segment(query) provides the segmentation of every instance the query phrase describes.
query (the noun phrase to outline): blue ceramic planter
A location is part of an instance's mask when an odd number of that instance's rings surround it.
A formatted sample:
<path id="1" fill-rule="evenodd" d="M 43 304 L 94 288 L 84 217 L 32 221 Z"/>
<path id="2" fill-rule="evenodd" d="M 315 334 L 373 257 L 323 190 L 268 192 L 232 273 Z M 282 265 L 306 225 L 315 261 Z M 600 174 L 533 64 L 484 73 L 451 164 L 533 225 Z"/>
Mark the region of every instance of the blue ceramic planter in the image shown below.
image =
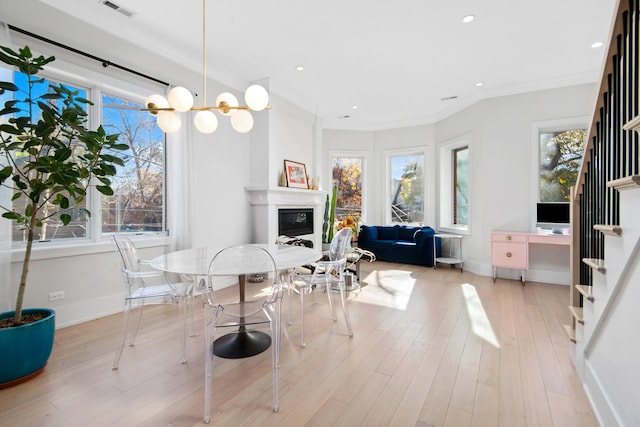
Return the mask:
<path id="1" fill-rule="evenodd" d="M 23 314 L 44 313 L 48 316 L 38 321 L 17 327 L 0 329 L 0 388 L 4 388 L 24 381 L 40 373 L 46 364 L 52 351 L 55 328 L 55 313 L 52 309 L 40 308 L 23 309 Z M 0 318 L 13 317 L 14 311 L 0 313 Z"/>

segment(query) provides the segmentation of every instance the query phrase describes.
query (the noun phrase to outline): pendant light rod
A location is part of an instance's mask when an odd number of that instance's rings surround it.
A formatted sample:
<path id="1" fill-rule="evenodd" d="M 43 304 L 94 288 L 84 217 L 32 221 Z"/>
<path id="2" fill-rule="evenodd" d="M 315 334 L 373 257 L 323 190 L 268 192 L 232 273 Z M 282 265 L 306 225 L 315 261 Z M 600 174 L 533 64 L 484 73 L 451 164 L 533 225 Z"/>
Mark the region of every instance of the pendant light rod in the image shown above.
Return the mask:
<path id="1" fill-rule="evenodd" d="M 206 59 L 206 0 L 202 0 L 202 40 L 203 52 L 202 56 L 203 58 L 202 63 L 203 61 L 203 107 L 207 108 L 206 107 L 207 103 L 207 81 L 206 72 L 207 68 Z"/>

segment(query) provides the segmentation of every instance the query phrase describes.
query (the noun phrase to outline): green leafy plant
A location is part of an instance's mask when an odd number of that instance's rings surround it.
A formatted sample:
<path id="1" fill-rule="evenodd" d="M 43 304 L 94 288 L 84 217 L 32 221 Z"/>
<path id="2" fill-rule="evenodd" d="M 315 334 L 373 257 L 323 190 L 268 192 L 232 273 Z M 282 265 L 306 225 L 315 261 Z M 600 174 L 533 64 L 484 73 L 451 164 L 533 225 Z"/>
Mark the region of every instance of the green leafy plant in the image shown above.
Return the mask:
<path id="1" fill-rule="evenodd" d="M 26 246 L 12 325 L 23 325 L 22 309 L 35 231 L 52 219 L 56 219 L 63 225 L 68 225 L 72 219 L 71 212 L 80 212 L 90 217 L 90 212 L 82 207 L 88 185 L 94 185 L 99 192 L 105 195 L 113 195 L 109 177 L 116 175 L 116 166 L 124 166 L 122 158 L 112 153 L 130 149 L 127 144 L 118 143 L 118 134 L 108 135 L 101 126 L 95 131 L 86 129 L 87 115 L 86 108 L 91 102 L 78 96 L 78 92 L 61 85 L 52 86 L 49 92 L 38 95 L 33 87 L 45 80 L 36 75 L 55 58 L 42 56 L 34 57 L 27 46 L 15 51 L 9 48 L 0 46 L 0 61 L 14 67 L 26 76 L 26 87 L 21 88 L 12 82 L 0 81 L 0 95 L 13 94 L 0 111 L 0 185 L 10 190 L 13 194 L 9 205 L 0 207 L 4 212 L 2 216 L 20 225 L 26 232 Z"/>

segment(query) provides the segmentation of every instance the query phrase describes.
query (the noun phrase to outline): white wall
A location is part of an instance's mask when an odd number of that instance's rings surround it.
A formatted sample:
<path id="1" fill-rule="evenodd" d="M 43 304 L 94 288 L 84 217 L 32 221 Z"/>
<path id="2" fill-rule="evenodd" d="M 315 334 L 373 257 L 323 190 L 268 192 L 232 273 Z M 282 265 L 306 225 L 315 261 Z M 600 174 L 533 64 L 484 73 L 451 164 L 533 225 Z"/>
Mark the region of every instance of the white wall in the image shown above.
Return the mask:
<path id="1" fill-rule="evenodd" d="M 490 232 L 496 229 L 531 232 L 537 195 L 531 193 L 532 180 L 538 179 L 531 166 L 538 161 L 531 156 L 533 142 L 531 135 L 532 124 L 536 122 L 590 115 L 594 105 L 596 85 L 581 85 L 571 87 L 489 99 L 476 104 L 457 114 L 438 123 L 436 127 L 437 141 L 443 142 L 460 135 L 470 133 L 472 142 L 472 155 L 470 159 L 470 172 L 471 212 L 470 225 L 472 234 L 464 239 L 465 264 L 472 271 L 485 275 L 491 274 L 490 263 Z M 568 284 L 569 254 L 567 248 L 532 247 L 530 271 L 526 273 L 529 279 Z M 517 277 L 518 272 L 500 271 L 505 277 Z"/>
<path id="2" fill-rule="evenodd" d="M 315 132 L 315 117 L 276 95 L 272 103 L 274 108 L 269 112 L 270 117 L 269 142 L 270 163 L 268 182 L 271 187 L 276 187 L 279 174 L 284 168 L 284 160 L 291 160 L 305 164 L 309 178 L 319 175 L 315 160 L 314 150 L 317 142 Z"/>
<path id="3" fill-rule="evenodd" d="M 57 249 L 53 255 L 50 249 L 45 251 L 36 248 L 32 256 L 25 299 L 25 307 L 48 307 L 56 310 L 56 326 L 62 327 L 105 316 L 122 310 L 123 302 L 123 281 L 120 271 L 120 262 L 113 246 L 108 240 L 101 244 L 87 246 L 80 245 Z M 11 282 L 0 284 L 7 290 L 8 300 L 1 301 L 0 310 L 13 310 L 21 271 L 22 263 L 17 261 L 11 264 Z M 153 244 L 140 242 L 140 256 L 146 259 L 150 259 L 164 252 L 166 245 L 166 238 Z M 66 296 L 63 300 L 48 302 L 48 293 L 64 291 Z M 14 254 L 14 258 L 21 258 L 22 254 Z"/>
<path id="4" fill-rule="evenodd" d="M 366 202 L 368 223 L 379 224 L 384 220 L 384 150 L 424 147 L 428 153 L 426 166 L 427 188 L 427 225 L 436 226 L 438 164 L 437 159 L 437 145 L 462 135 L 470 135 L 472 146 L 469 177 L 471 197 L 470 235 L 464 237 L 463 246 L 465 268 L 482 275 L 491 275 L 490 256 L 490 232 L 498 229 L 530 232 L 537 196 L 531 193 L 532 180 L 537 178 L 532 172 L 531 147 L 533 143 L 531 135 L 532 124 L 536 122 L 590 115 L 594 106 L 595 85 L 576 86 L 484 100 L 436 124 L 377 132 L 363 132 L 326 130 L 323 137 L 325 162 L 327 170 L 330 150 L 364 150 L 373 158 L 373 168 L 365 177 L 370 196 Z M 568 284 L 569 254 L 567 248 L 532 248 L 531 269 L 527 273 L 528 279 Z M 517 278 L 519 273 L 506 270 L 498 273 L 503 276 Z"/>

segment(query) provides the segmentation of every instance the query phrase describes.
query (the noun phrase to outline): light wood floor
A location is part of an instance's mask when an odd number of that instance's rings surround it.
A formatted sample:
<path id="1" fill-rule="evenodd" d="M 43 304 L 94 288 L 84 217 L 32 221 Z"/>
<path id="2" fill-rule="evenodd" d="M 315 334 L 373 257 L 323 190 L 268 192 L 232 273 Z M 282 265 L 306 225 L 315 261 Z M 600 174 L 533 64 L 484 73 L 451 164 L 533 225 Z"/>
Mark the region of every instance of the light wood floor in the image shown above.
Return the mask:
<path id="1" fill-rule="evenodd" d="M 561 324 L 567 322 L 568 287 L 528 282 L 524 288 L 517 282 L 483 277 L 447 268 L 434 269 L 378 262 L 361 266 L 367 286 L 350 296 L 349 305 L 354 331 L 353 339 L 347 336 L 343 318 L 334 323 L 329 317 L 325 295 L 317 291 L 307 299 L 307 348 L 299 348 L 299 305 L 295 299 L 294 325 L 287 326 L 286 297 L 283 306 L 283 326 L 280 413 L 272 413 L 270 351 L 242 360 L 214 359 L 213 425 L 222 426 L 528 426 L 597 426 L 592 410 L 568 356 L 568 342 Z M 114 350 L 121 335 L 121 314 L 58 330 L 52 356 L 43 374 L 27 383 L 0 391 L 0 426 L 200 426 L 203 413 L 203 356 L 202 331 L 188 341 L 188 364 L 179 364 L 181 330 L 177 323 L 177 309 L 172 306 L 155 306 L 148 309 L 135 347 L 125 348 L 119 371 L 111 371 Z M 201 329 L 202 313 L 197 309 L 196 325 Z"/>

